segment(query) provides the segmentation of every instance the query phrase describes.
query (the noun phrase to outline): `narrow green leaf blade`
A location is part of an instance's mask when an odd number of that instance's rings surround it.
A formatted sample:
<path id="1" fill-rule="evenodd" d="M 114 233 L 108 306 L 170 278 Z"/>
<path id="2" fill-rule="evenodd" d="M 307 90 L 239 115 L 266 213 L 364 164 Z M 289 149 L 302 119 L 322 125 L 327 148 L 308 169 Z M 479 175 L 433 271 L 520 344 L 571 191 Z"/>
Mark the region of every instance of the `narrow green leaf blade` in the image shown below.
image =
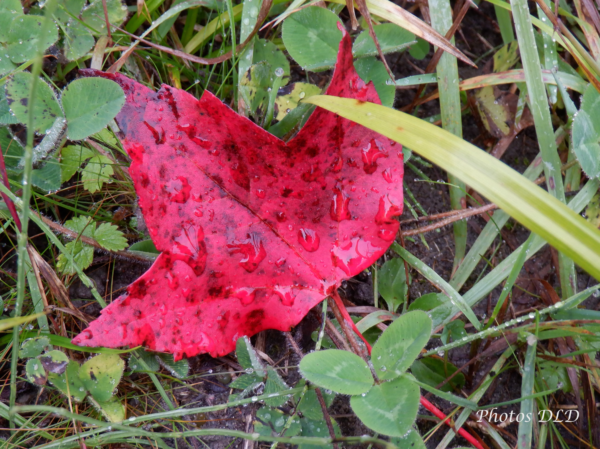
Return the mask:
<path id="1" fill-rule="evenodd" d="M 314 96 L 307 101 L 361 124 L 407 146 L 420 155 L 455 175 L 500 207 L 518 221 L 573 259 L 579 265 L 596 278 L 600 280 L 600 232 L 562 203 L 506 165 L 469 143 L 416 117 L 377 105 L 354 100 L 327 96 Z"/>

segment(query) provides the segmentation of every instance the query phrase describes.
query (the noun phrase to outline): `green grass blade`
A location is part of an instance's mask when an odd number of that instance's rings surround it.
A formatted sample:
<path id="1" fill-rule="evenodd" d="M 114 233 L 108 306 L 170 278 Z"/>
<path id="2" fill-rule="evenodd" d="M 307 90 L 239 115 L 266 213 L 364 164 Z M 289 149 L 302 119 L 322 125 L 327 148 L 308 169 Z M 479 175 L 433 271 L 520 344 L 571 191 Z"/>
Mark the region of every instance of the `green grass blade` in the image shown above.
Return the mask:
<path id="1" fill-rule="evenodd" d="M 36 88 L 42 68 L 43 60 L 43 39 L 37 43 L 36 54 L 31 71 L 33 75 L 28 97 L 29 110 L 27 124 L 27 136 L 24 154 L 24 167 L 22 181 L 23 186 L 22 193 L 22 203 L 26 205 L 21 211 L 21 228 L 18 235 L 17 290 L 17 300 L 14 307 L 14 316 L 17 320 L 21 314 L 25 296 L 26 274 L 28 270 L 29 255 L 27 251 L 30 214 L 29 205 L 32 193 L 31 180 L 33 169 L 34 121 L 34 104 L 36 100 Z M 12 408 L 15 404 L 17 392 L 16 382 L 18 358 L 19 326 L 13 328 L 13 343 L 11 355 L 10 396 L 9 403 Z M 53 23 L 51 19 L 57 6 L 57 1 L 48 1 L 45 5 L 44 14 L 47 20 L 43 22 L 41 35 L 46 35 Z M 9 422 L 13 427 L 13 418 Z"/>
<path id="2" fill-rule="evenodd" d="M 451 304 L 459 309 L 478 331 L 481 329 L 481 324 L 470 307 L 461 295 L 445 281 L 432 269 L 397 243 L 394 243 L 391 248 L 403 259 L 437 287 L 448 297 Z"/>
<path id="3" fill-rule="evenodd" d="M 313 96 L 307 101 L 360 124 L 402 144 L 461 179 L 501 208 L 526 227 L 569 256 L 595 278 L 600 279 L 600 232 L 589 223 L 558 200 L 508 166 L 478 148 L 446 131 L 410 115 L 371 103 L 329 96 Z"/>
<path id="4" fill-rule="evenodd" d="M 455 273 L 449 283 L 456 289 L 460 290 L 478 264 L 481 259 L 506 223 L 510 217 L 506 212 L 499 210 L 492 215 L 491 220 L 487 223 L 475 242 L 471 247 L 464 261 Z M 540 155 L 534 159 L 523 174 L 527 179 L 534 181 L 540 175 L 543 169 L 541 162 Z"/>
<path id="5" fill-rule="evenodd" d="M 500 30 L 504 45 L 515 40 L 514 34 L 511 14 L 506 10 L 495 5 L 494 7 L 497 20 Z"/>
<path id="6" fill-rule="evenodd" d="M 534 340 L 531 344 L 528 342 L 523 369 L 521 395 L 523 397 L 527 397 L 532 395 L 534 391 L 535 367 L 537 341 Z M 518 449 L 528 449 L 531 447 L 533 424 L 535 419 L 528 420 L 524 419 L 519 423 L 518 432 L 518 441 L 517 445 Z M 534 398 L 523 399 L 521 403 L 520 411 L 525 417 L 529 416 L 533 416 Z"/>
<path id="7" fill-rule="evenodd" d="M 529 98 L 529 102 L 534 121 L 537 136 L 543 160 L 548 192 L 557 198 L 560 202 L 565 202 L 563 182 L 561 171 L 561 164 L 554 135 L 545 87 L 542 79 L 541 64 L 535 40 L 533 25 L 530 16 L 527 0 L 512 0 L 511 2 L 519 46 Z M 561 282 L 562 296 L 567 297 L 573 294 L 576 281 L 573 261 L 563 254 L 559 254 L 559 274 Z M 547 59 L 552 62 L 553 58 L 550 54 Z M 553 44 L 551 37 L 549 44 Z M 552 48 L 546 48 L 549 52 Z"/>
<path id="8" fill-rule="evenodd" d="M 37 313 L 33 315 L 23 316 L 11 318 L 0 320 L 0 331 L 4 331 L 10 329 L 15 328 L 23 324 L 27 323 L 36 319 L 44 314 L 43 312 L 41 313 Z M 16 352 L 18 353 L 18 349 Z"/>
<path id="9" fill-rule="evenodd" d="M 437 67 L 437 77 L 442 124 L 443 128 L 457 136 L 462 138 L 461 104 L 460 99 L 458 70 L 456 57 L 444 52 L 439 61 Z M 430 14 L 432 27 L 441 34 L 445 35 L 452 25 L 452 9 L 448 0 L 430 0 Z M 467 221 L 458 221 L 453 224 L 455 250 L 453 272 L 458 268 L 465 256 L 467 241 Z M 462 204 L 466 202 L 466 185 L 450 173 L 448 179 L 450 186 L 449 190 L 451 207 L 455 210 L 462 209 Z M 452 38 L 451 43 L 455 44 Z"/>
<path id="10" fill-rule="evenodd" d="M 480 387 L 468 399 L 476 403 L 481 399 L 493 382 L 496 376 L 489 373 L 499 373 L 507 360 L 513 353 L 513 349 L 510 345 L 498 359 L 481 383 Z M 445 449 L 450 443 L 456 435 L 456 431 L 464 424 L 471 414 L 471 410 L 465 408 L 455 421 L 453 429 L 449 429 L 445 436 L 435 449 Z"/>

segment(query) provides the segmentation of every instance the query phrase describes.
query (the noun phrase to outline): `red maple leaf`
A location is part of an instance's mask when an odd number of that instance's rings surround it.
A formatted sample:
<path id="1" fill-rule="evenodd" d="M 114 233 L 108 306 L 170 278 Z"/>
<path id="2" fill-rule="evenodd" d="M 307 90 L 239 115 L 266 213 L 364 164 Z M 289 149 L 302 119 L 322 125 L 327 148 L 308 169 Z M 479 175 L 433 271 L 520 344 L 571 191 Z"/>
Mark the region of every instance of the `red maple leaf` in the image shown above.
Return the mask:
<path id="1" fill-rule="evenodd" d="M 401 146 L 380 135 L 318 107 L 301 130 L 290 142 L 283 142 L 235 112 L 208 91 L 198 100 L 184 91 L 164 85 L 156 92 L 122 75 L 85 70 L 85 76 L 101 76 L 118 82 L 126 94 L 126 104 L 116 119 L 122 133 L 122 144 L 132 159 L 131 174 L 150 234 L 160 254 L 150 269 L 127 289 L 127 293 L 110 304 L 72 343 L 85 346 L 144 346 L 154 351 L 173 353 L 176 359 L 205 352 L 218 357 L 234 350 L 237 338 L 267 329 L 288 330 L 303 318 L 309 310 L 338 288 L 340 283 L 367 268 L 385 252 L 397 234 L 399 223 L 393 218 L 402 212 L 403 159 Z M 335 70 L 327 94 L 381 104 L 372 83 L 365 84 L 354 70 L 350 36 L 340 27 L 343 34 Z"/>

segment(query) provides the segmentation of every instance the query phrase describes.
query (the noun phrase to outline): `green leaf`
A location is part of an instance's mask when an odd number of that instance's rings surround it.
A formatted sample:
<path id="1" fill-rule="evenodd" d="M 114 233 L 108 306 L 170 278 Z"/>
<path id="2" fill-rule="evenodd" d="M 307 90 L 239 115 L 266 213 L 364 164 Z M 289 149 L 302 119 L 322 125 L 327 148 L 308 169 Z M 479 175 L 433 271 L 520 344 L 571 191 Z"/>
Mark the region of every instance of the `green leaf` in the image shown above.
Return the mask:
<path id="1" fill-rule="evenodd" d="M 388 53 L 397 52 L 405 49 L 411 45 L 416 43 L 416 39 L 414 34 L 392 23 L 386 23 L 379 25 L 375 25 L 373 28 L 378 39 L 381 50 L 384 54 Z M 353 54 L 355 58 L 360 58 L 368 56 L 378 56 L 378 52 L 374 42 L 370 35 L 368 30 L 361 33 L 356 39 L 353 45 Z"/>
<path id="2" fill-rule="evenodd" d="M 275 102 L 277 112 L 276 119 L 280 121 L 284 119 L 286 116 L 297 108 L 302 100 L 321 93 L 321 90 L 318 86 L 308 83 L 299 82 L 290 84 L 287 86 L 279 89 Z"/>
<path id="3" fill-rule="evenodd" d="M 41 337 L 31 338 L 24 341 L 21 345 L 19 352 L 19 358 L 31 358 L 36 357 L 41 354 L 50 347 L 50 342 L 48 337 L 43 336 Z"/>
<path id="4" fill-rule="evenodd" d="M 61 99 L 68 125 L 68 138 L 72 140 L 80 140 L 100 131 L 118 114 L 125 102 L 125 97 L 123 91 L 119 85 L 113 81 L 97 77 L 77 79 L 69 84 L 63 92 Z"/>
<path id="5" fill-rule="evenodd" d="M 420 393 L 418 386 L 407 377 L 403 376 L 392 381 L 373 386 L 365 395 L 351 396 L 350 404 L 352 409 L 365 425 L 376 432 L 390 436 L 403 437 L 412 426 L 416 418 L 419 405 Z"/>
<path id="6" fill-rule="evenodd" d="M 81 179 L 83 183 L 83 187 L 91 193 L 95 193 L 101 189 L 105 182 L 111 182 L 111 177 L 114 173 L 112 165 L 112 161 L 103 155 L 96 155 L 89 159 L 88 163 L 82 170 L 81 175 Z"/>
<path id="7" fill-rule="evenodd" d="M 502 98 L 503 92 L 493 86 L 486 86 L 480 89 L 475 92 L 476 105 L 482 122 L 490 134 L 497 138 L 500 138 L 509 135 L 514 116 L 514 112 L 510 108 L 508 103 Z M 497 92 L 499 96 L 496 96 Z"/>
<path id="8" fill-rule="evenodd" d="M 56 25 L 44 17 L 33 15 L 23 15 L 21 16 L 15 16 L 11 22 L 6 41 L 7 45 L 5 52 L 12 62 L 17 64 L 25 62 L 35 57 L 39 48 L 45 50 L 58 40 L 58 31 Z M 42 31 L 47 26 L 46 32 Z"/>
<path id="9" fill-rule="evenodd" d="M 151 239 L 143 240 L 135 243 L 131 245 L 128 249 L 129 252 L 138 253 L 145 255 L 153 255 L 155 256 L 160 253 L 156 248 L 154 244 Z"/>
<path id="10" fill-rule="evenodd" d="M 569 393 L 572 389 L 572 385 L 569 379 L 567 371 L 565 367 L 566 365 L 559 364 L 543 361 L 538 364 L 539 369 L 538 382 L 545 387 L 542 389 L 549 389 L 553 390 L 561 388 L 565 393 Z"/>
<path id="11" fill-rule="evenodd" d="M 273 409 L 268 407 L 262 407 L 255 413 L 258 420 L 254 423 L 255 427 L 255 431 L 264 436 L 272 436 L 272 432 L 280 433 L 283 429 L 288 419 L 288 415 L 277 409 Z M 300 419 L 296 416 L 292 422 L 291 426 L 286 430 L 285 435 L 289 437 L 298 435 L 301 431 Z"/>
<path id="12" fill-rule="evenodd" d="M 268 63 L 272 68 L 273 72 L 278 68 L 282 68 L 284 80 L 283 84 L 287 84 L 287 79 L 289 79 L 290 73 L 290 67 L 289 62 L 285 55 L 273 42 L 262 39 L 256 39 L 254 45 L 252 63 L 256 64 L 263 61 Z"/>
<path id="13" fill-rule="evenodd" d="M 91 2 L 89 6 L 82 11 L 81 18 L 85 23 L 96 31 L 100 35 L 106 33 L 106 22 L 104 12 L 103 4 L 102 0 L 96 0 Z M 106 2 L 109 22 L 112 29 L 115 25 L 119 25 L 124 21 L 127 16 L 127 8 L 121 2 L 121 0 L 107 0 Z"/>
<path id="14" fill-rule="evenodd" d="M 2 0 L 0 3 L 0 42 L 5 42 L 8 40 L 10 25 L 15 17 L 23 15 L 23 9 L 20 0 Z M 2 55 L 2 59 L 4 59 L 4 55 Z"/>
<path id="15" fill-rule="evenodd" d="M 73 263 L 82 270 L 90 266 L 93 260 L 94 248 L 84 244 L 79 240 L 70 242 L 65 245 L 65 248 L 72 257 Z M 57 259 L 57 268 L 62 272 L 66 274 L 76 274 L 76 268 L 62 252 Z"/>
<path id="16" fill-rule="evenodd" d="M 318 386 L 343 394 L 359 394 L 367 392 L 373 384 L 373 377 L 365 361 L 358 356 L 349 352 L 335 349 L 331 349 L 310 353 L 303 358 L 300 364 L 300 372 L 304 378 Z"/>
<path id="17" fill-rule="evenodd" d="M 421 449 L 426 449 L 425 443 L 423 442 L 422 438 L 417 430 L 413 426 L 407 434 L 402 437 L 394 437 L 390 438 L 390 442 L 400 448 Z"/>
<path id="18" fill-rule="evenodd" d="M 418 356 L 429 340 L 432 329 L 432 322 L 426 313 L 421 311 L 412 311 L 404 314 L 397 319 L 385 330 L 372 349 L 372 362 L 378 377 L 385 380 L 393 379 L 406 371 Z"/>
<path id="19" fill-rule="evenodd" d="M 94 232 L 94 239 L 104 248 L 113 251 L 120 251 L 127 247 L 128 243 L 122 232 L 118 230 L 117 226 L 107 223 L 102 223 Z"/>
<path id="20" fill-rule="evenodd" d="M 302 413 L 303 416 L 310 420 L 317 421 L 324 419 L 322 409 L 315 390 L 311 389 L 311 390 L 306 391 L 302 400 L 298 406 L 297 410 Z M 324 401 L 327 407 L 331 406 L 337 394 L 329 390 L 321 389 Z M 306 381 L 302 380 L 295 387 L 303 387 Z M 294 396 L 296 401 L 300 398 L 300 393 Z"/>
<path id="21" fill-rule="evenodd" d="M 596 278 L 600 280 L 600 232 L 567 206 L 508 166 L 487 153 L 458 137 L 425 121 L 401 112 L 370 103 L 360 103 L 355 100 L 328 96 L 314 96 L 306 101 L 361 124 L 402 144 L 456 176 L 532 231 L 537 234 Z"/>
<path id="22" fill-rule="evenodd" d="M 78 233 L 78 234 L 82 234 L 87 237 L 93 238 L 94 231 L 96 226 L 90 217 L 81 215 L 66 221 L 64 225 L 67 228 Z"/>
<path id="23" fill-rule="evenodd" d="M 4 55 L 0 55 L 0 77 L 2 77 L 11 72 L 15 70 L 18 66 L 18 65 L 13 63 L 9 58 Z"/>
<path id="24" fill-rule="evenodd" d="M 33 113 L 33 127 L 35 131 L 43 133 L 53 125 L 57 117 L 62 117 L 63 113 L 57 100 L 53 90 L 44 80 L 38 79 L 36 84 L 34 108 Z M 6 84 L 6 97 L 11 110 L 20 123 L 27 124 L 29 117 L 29 109 L 28 105 L 30 88 L 33 80 L 33 75 L 29 72 L 19 72 L 9 78 Z"/>
<path id="25" fill-rule="evenodd" d="M 55 15 L 58 20 L 66 24 L 71 20 L 71 16 L 67 13 L 69 13 L 74 16 L 79 16 L 80 13 L 83 7 L 87 0 L 62 0 L 58 5 L 58 7 L 55 12 Z"/>
<path id="26" fill-rule="evenodd" d="M 249 389 L 251 387 L 253 388 L 264 382 L 264 378 L 254 373 L 250 374 L 245 374 L 238 377 L 229 384 L 230 389 L 231 388 L 245 390 Z"/>
<path id="27" fill-rule="evenodd" d="M 95 41 L 93 36 L 87 28 L 79 22 L 75 20 L 68 21 L 64 41 L 65 50 L 64 48 L 65 56 L 70 60 L 76 60 L 86 55 L 94 45 Z"/>
<path id="28" fill-rule="evenodd" d="M 87 391 L 79 377 L 79 373 L 80 365 L 74 361 L 69 361 L 69 362 L 64 373 L 62 374 L 49 373 L 48 377 L 53 386 L 59 390 L 65 396 L 71 396 L 76 402 L 80 402 L 87 396 Z"/>
<path id="29" fill-rule="evenodd" d="M 6 97 L 6 93 L 5 89 L 0 88 L 0 125 L 15 124 L 19 122 L 13 114 L 12 114 Z M 0 76 L 3 76 L 2 68 L 0 67 Z M 4 151 L 4 143 L 2 147 Z M 0 61 L 0 66 L 1 66 L 1 59 Z"/>
<path id="30" fill-rule="evenodd" d="M 509 70 L 519 61 L 518 42 L 514 40 L 501 47 L 501 48 L 494 53 L 493 60 L 493 70 L 495 73 L 502 72 Z"/>
<path id="31" fill-rule="evenodd" d="M 236 354 L 238 362 L 242 367 L 248 371 L 250 370 L 262 378 L 264 378 L 267 374 L 263 364 L 251 343 L 250 339 L 246 336 L 245 336 L 238 339 L 236 343 Z"/>
<path id="32" fill-rule="evenodd" d="M 444 345 L 450 343 L 449 336 L 453 341 L 457 341 L 467 336 L 465 329 L 465 323 L 460 320 L 456 320 L 449 323 L 445 326 L 440 339 Z"/>
<path id="33" fill-rule="evenodd" d="M 109 401 L 121 379 L 124 369 L 124 362 L 117 354 L 100 354 L 85 362 L 79 369 L 79 377 L 85 387 L 96 400 L 103 402 Z"/>
<path id="34" fill-rule="evenodd" d="M 309 6 L 296 12 L 288 17 L 283 24 L 282 38 L 286 49 L 290 55 L 304 70 L 321 71 L 333 67 L 337 59 L 338 50 L 342 35 L 337 26 L 340 21 L 337 15 L 327 9 L 315 6 Z"/>
<path id="35" fill-rule="evenodd" d="M 61 187 L 61 166 L 56 158 L 50 158 L 42 168 L 33 170 L 31 176 L 31 183 L 38 188 L 48 192 L 55 192 Z"/>
<path id="36" fill-rule="evenodd" d="M 241 78 L 239 85 L 239 94 L 245 106 L 247 114 L 255 116 L 260 119 L 266 114 L 270 94 L 268 90 L 273 84 L 272 78 L 273 68 L 268 62 L 264 61 L 252 65 L 246 75 Z"/>
<path id="37" fill-rule="evenodd" d="M 47 352 L 38 358 L 47 373 L 52 373 L 60 375 L 66 371 L 69 360 L 66 354 L 61 351 L 57 350 L 52 350 Z"/>
<path id="38" fill-rule="evenodd" d="M 424 59 L 428 54 L 430 50 L 430 46 L 429 42 L 418 37 L 417 39 L 417 43 L 410 46 L 409 51 L 409 55 L 418 60 Z"/>
<path id="39" fill-rule="evenodd" d="M 94 156 L 94 152 L 85 147 L 78 145 L 70 145 L 62 148 L 61 153 L 61 181 L 66 182 L 72 178 L 83 163 L 90 158 Z"/>
<path id="40" fill-rule="evenodd" d="M 596 193 L 588 205 L 585 212 L 585 216 L 588 221 L 596 228 L 600 228 L 600 193 Z"/>
<path id="41" fill-rule="evenodd" d="M 392 107 L 395 99 L 396 89 L 394 85 L 387 83 L 391 80 L 383 63 L 375 57 L 365 57 L 355 61 L 354 65 L 358 74 L 365 83 L 372 81 L 383 106 Z"/>
<path id="42" fill-rule="evenodd" d="M 158 360 L 161 365 L 166 369 L 175 377 L 181 379 L 187 377 L 189 372 L 189 363 L 187 359 L 183 359 L 175 362 L 172 354 L 162 354 L 158 354 Z"/>
<path id="43" fill-rule="evenodd" d="M 41 363 L 37 358 L 33 358 L 28 361 L 26 365 L 26 375 L 28 380 L 32 383 L 36 385 L 41 386 L 45 385 L 47 381 L 47 375 L 45 370 Z"/>
<path id="44" fill-rule="evenodd" d="M 402 259 L 398 258 L 393 258 L 384 263 L 378 273 L 378 288 L 379 292 L 386 302 L 391 311 L 395 311 L 399 305 L 403 303 L 405 299 L 407 290 L 405 265 Z"/>
<path id="45" fill-rule="evenodd" d="M 267 380 L 265 384 L 264 394 L 268 394 L 277 393 L 286 390 L 290 388 L 282 379 L 277 371 L 270 367 L 267 368 L 268 375 Z M 280 396 L 264 400 L 265 404 L 272 407 L 278 407 L 283 405 L 289 399 L 285 396 Z"/>
<path id="46" fill-rule="evenodd" d="M 414 300 L 410 305 L 408 309 L 409 311 L 416 310 L 420 310 L 427 311 L 431 310 L 436 307 L 441 305 L 448 301 L 447 297 L 441 293 L 430 293 L 422 296 Z"/>
<path id="47" fill-rule="evenodd" d="M 121 401 L 117 397 L 113 397 L 107 401 L 95 401 L 93 397 L 88 397 L 88 400 L 100 411 L 104 418 L 111 422 L 115 423 L 124 421 L 126 415 L 125 408 Z"/>
<path id="48" fill-rule="evenodd" d="M 302 428 L 301 436 L 307 437 L 330 438 L 329 430 L 323 418 L 316 420 L 304 418 L 300 419 L 300 421 Z M 298 449 L 332 449 L 334 445 L 321 445 L 304 443 L 298 445 Z M 333 419 L 330 419 L 336 436 L 341 436 L 341 431 L 337 422 Z"/>
<path id="49" fill-rule="evenodd" d="M 140 349 L 131 354 L 129 361 L 129 367 L 132 372 L 146 372 L 146 369 L 142 365 L 140 361 L 143 360 L 151 371 L 159 371 L 160 365 L 156 357 L 156 354 Z"/>
<path id="50" fill-rule="evenodd" d="M 580 164 L 582 169 L 588 177 L 592 178 L 600 176 L 600 123 L 598 119 L 600 112 L 600 95 L 590 83 L 584 93 L 580 111 L 575 116 L 572 126 L 572 138 L 573 150 Z"/>
<path id="51" fill-rule="evenodd" d="M 427 357 L 416 361 L 412 364 L 411 369 L 412 374 L 420 381 L 434 387 L 436 387 L 446 379 L 457 371 L 457 368 L 449 362 L 433 357 Z M 453 387 L 460 388 L 465 385 L 465 376 L 460 372 L 441 388 L 441 391 L 449 392 L 453 391 Z"/>

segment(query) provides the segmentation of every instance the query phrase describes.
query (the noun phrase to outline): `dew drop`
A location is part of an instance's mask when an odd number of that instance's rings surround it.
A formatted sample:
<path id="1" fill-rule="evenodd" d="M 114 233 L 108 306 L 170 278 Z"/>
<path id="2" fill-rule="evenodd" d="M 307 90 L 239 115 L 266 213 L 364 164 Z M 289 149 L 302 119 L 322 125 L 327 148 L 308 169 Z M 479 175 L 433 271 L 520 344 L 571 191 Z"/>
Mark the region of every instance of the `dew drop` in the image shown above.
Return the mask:
<path id="1" fill-rule="evenodd" d="M 313 230 L 306 228 L 301 228 L 298 232 L 298 241 L 306 251 L 311 252 L 316 251 L 319 247 L 320 239 L 318 235 Z"/>

